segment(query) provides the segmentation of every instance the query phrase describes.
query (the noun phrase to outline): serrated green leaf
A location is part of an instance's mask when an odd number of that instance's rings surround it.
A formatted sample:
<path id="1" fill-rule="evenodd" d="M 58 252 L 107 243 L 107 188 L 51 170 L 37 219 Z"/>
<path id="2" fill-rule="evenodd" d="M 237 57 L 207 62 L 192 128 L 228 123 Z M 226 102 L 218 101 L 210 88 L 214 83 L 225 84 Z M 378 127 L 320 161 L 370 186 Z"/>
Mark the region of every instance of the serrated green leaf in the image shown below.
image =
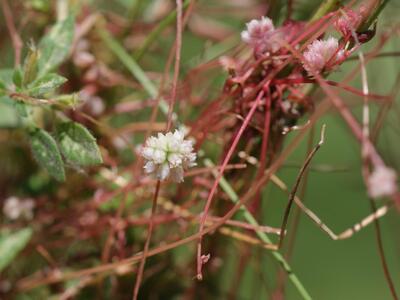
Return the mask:
<path id="1" fill-rule="evenodd" d="M 36 128 L 30 133 L 31 137 L 31 146 L 33 154 L 35 158 L 41 166 L 47 170 L 49 174 L 59 181 L 65 181 L 65 172 L 63 163 L 61 155 L 56 142 L 51 135 L 42 129 Z"/>
<path id="2" fill-rule="evenodd" d="M 28 243 L 32 236 L 33 230 L 30 228 L 25 228 L 14 233 L 1 234 L 0 239 L 0 272 L 11 263 L 14 259 L 19 253 L 19 252 L 23 250 Z"/>
<path id="3" fill-rule="evenodd" d="M 74 20 L 73 16 L 69 16 L 69 17 L 62 21 L 56 23 L 45 37 L 41 41 L 39 44 L 39 49 L 40 55 L 38 63 L 39 67 L 39 71 L 38 78 L 48 73 L 60 65 L 64 61 L 68 54 L 70 50 L 72 44 L 74 31 Z"/>
<path id="4" fill-rule="evenodd" d="M 79 124 L 74 122 L 70 122 L 61 124 L 57 130 L 57 135 L 61 151 L 67 161 L 73 164 L 80 166 L 88 166 L 102 163 L 102 158 L 99 149 L 97 145 L 96 140 L 86 128 Z"/>
<path id="5" fill-rule="evenodd" d="M 30 95 L 34 97 L 38 97 L 43 95 L 54 90 L 63 84 L 67 81 L 67 79 L 59 75 L 54 73 L 50 73 L 45 75 L 37 80 L 31 83 L 28 90 L 27 91 Z"/>

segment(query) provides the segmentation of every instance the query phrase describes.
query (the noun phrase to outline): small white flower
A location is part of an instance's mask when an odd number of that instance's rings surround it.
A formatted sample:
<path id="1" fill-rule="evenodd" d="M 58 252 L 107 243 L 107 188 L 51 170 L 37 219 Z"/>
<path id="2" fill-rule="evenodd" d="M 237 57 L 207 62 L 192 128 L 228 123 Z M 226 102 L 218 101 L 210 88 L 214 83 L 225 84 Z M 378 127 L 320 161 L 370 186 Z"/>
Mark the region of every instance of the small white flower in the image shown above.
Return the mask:
<path id="1" fill-rule="evenodd" d="M 179 130 L 175 130 L 175 133 L 169 132 L 165 134 L 158 133 L 157 137 L 153 136 L 148 138 L 144 146 L 141 151 L 142 156 L 147 160 L 144 167 L 146 173 L 151 174 L 155 174 L 158 179 L 163 180 L 169 177 L 176 182 L 182 182 L 184 170 L 195 165 L 196 155 L 193 151 L 193 141 L 185 140 L 183 131 Z"/>
<path id="2" fill-rule="evenodd" d="M 95 116 L 101 115 L 104 111 L 105 109 L 105 105 L 103 101 L 100 97 L 96 96 L 93 96 L 87 104 L 88 109 L 91 114 Z"/>
<path id="3" fill-rule="evenodd" d="M 98 213 L 95 211 L 87 211 L 82 214 L 83 215 L 79 218 L 79 222 L 81 226 L 89 226 L 95 224 L 95 223 L 98 219 Z"/>
<path id="4" fill-rule="evenodd" d="M 73 57 L 73 61 L 75 65 L 81 68 L 86 68 L 90 66 L 95 62 L 95 58 L 90 52 L 84 51 L 79 51 L 81 52 L 76 52 Z"/>
<path id="5" fill-rule="evenodd" d="M 286 113 L 290 112 L 290 110 L 292 107 L 291 101 L 290 101 L 286 99 L 287 100 L 285 100 L 281 102 L 281 106 L 282 110 Z"/>
<path id="6" fill-rule="evenodd" d="M 102 114 L 105 110 L 106 107 L 104 103 L 103 99 L 93 94 L 95 92 L 90 89 L 91 88 L 88 88 L 81 90 L 79 94 L 79 98 L 82 102 L 81 107 L 87 112 L 94 116 L 98 116 Z"/>
<path id="7" fill-rule="evenodd" d="M 115 136 L 112 138 L 112 143 L 116 149 L 121 150 L 129 146 L 129 142 L 130 138 L 125 134 L 121 135 L 123 136 L 119 135 Z"/>
<path id="8" fill-rule="evenodd" d="M 11 220 L 15 220 L 22 217 L 23 218 L 29 220 L 33 218 L 33 210 L 35 206 L 34 200 L 30 199 L 20 199 L 16 197 L 10 197 L 5 200 L 5 202 L 3 208 L 3 212 L 6 217 Z"/>
<path id="9" fill-rule="evenodd" d="M 397 190 L 397 182 L 396 184 L 397 177 L 396 173 L 393 169 L 383 166 L 378 167 L 373 171 L 368 180 L 368 192 L 371 198 L 378 198 L 380 197 L 393 195 Z"/>
<path id="10" fill-rule="evenodd" d="M 241 35 L 242 41 L 252 46 L 257 53 L 268 52 L 274 52 L 280 49 L 280 45 L 275 37 L 280 36 L 280 34 L 276 31 L 271 19 L 267 17 L 263 17 L 258 20 L 252 20 L 246 24 L 246 30 L 242 31 Z"/>
<path id="11" fill-rule="evenodd" d="M 310 45 L 308 45 L 307 49 L 304 53 L 304 57 L 305 61 L 303 64 L 305 69 L 307 70 L 311 76 L 313 72 L 320 73 L 327 63 L 332 59 L 335 61 L 339 59 L 343 56 L 342 52 L 338 51 L 339 44 L 337 38 L 331 37 L 326 40 L 317 40 L 313 41 Z"/>

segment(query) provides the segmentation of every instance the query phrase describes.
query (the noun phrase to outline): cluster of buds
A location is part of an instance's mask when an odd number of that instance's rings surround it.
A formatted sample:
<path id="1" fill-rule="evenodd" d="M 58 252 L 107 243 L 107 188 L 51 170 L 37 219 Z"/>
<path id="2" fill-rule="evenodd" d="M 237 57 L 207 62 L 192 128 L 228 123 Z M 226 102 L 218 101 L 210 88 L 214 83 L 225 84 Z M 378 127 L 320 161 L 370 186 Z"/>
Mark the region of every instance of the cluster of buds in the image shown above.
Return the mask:
<path id="1" fill-rule="evenodd" d="M 362 39 L 364 33 L 356 32 L 363 20 L 361 7 L 359 13 L 349 9 L 344 9 L 334 23 L 335 29 L 344 37 L 339 40 L 335 37 L 319 38 L 310 42 L 302 52 L 300 49 L 301 59 L 292 60 L 285 69 L 285 77 L 279 76 L 279 80 L 270 79 L 267 85 L 268 94 L 264 95 L 265 101 L 269 101 L 272 113 L 270 127 L 270 137 L 276 139 L 271 144 L 280 144 L 282 129 L 288 126 L 299 127 L 293 125 L 308 108 L 312 108 L 313 103 L 298 91 L 299 84 L 310 82 L 317 73 L 323 75 L 335 69 L 362 43 L 369 39 Z M 241 33 L 242 41 L 252 48 L 255 58 L 254 63 L 236 64 L 230 63 L 234 68 L 231 73 L 232 77 L 228 83 L 239 86 L 240 93 L 236 93 L 234 112 L 243 115 L 247 114 L 247 106 L 242 102 L 254 100 L 249 95 L 261 82 L 265 82 L 265 78 L 277 69 L 282 61 L 280 57 L 290 56 L 291 49 L 287 45 L 298 51 L 303 30 L 301 25 L 293 21 L 279 28 L 275 27 L 271 19 L 263 16 L 260 20 L 253 20 L 246 24 L 246 30 Z M 392 195 L 397 192 L 397 176 L 395 171 L 384 166 L 374 168 L 367 182 L 368 193 L 371 198 L 378 198 Z M 260 112 L 256 112 L 253 118 L 254 127 L 263 128 L 264 124 L 265 112 L 261 108 Z"/>
<path id="2" fill-rule="evenodd" d="M 5 202 L 3 208 L 3 214 L 10 220 L 16 220 L 21 218 L 24 219 L 29 220 L 33 218 L 33 210 L 35 206 L 35 204 L 33 200 L 28 198 L 29 199 L 22 199 L 15 197 L 10 197 L 5 200 Z"/>
<path id="3" fill-rule="evenodd" d="M 89 52 L 90 45 L 88 40 L 82 39 L 77 42 L 72 58 L 74 63 L 77 67 L 78 67 L 83 69 L 92 66 L 95 62 L 96 60 L 93 54 Z"/>
<path id="4" fill-rule="evenodd" d="M 287 49 L 284 48 L 285 44 L 293 41 L 295 37 L 299 35 L 305 27 L 302 22 L 289 21 L 277 29 L 270 18 L 266 17 L 260 19 L 255 19 L 246 24 L 246 29 L 241 34 L 242 41 L 252 48 L 256 57 L 264 55 L 278 55 L 287 53 Z M 351 54 L 354 49 L 345 50 L 345 42 L 339 43 L 338 39 L 332 37 L 325 39 L 318 39 L 311 42 L 303 53 L 303 58 L 302 65 L 307 74 L 312 76 L 313 73 L 319 73 L 332 70 L 339 65 Z M 336 20 L 335 27 L 344 37 L 344 41 L 348 41 L 360 24 L 361 20 L 361 16 L 351 9 L 343 11 L 343 15 Z M 290 45 L 296 48 L 299 45 Z"/>
<path id="5" fill-rule="evenodd" d="M 275 27 L 271 19 L 267 17 L 263 17 L 260 19 L 255 19 L 246 24 L 246 30 L 242 31 L 241 36 L 242 41 L 247 44 L 253 49 L 256 56 L 260 56 L 264 54 L 270 54 L 278 52 L 283 47 L 285 43 L 290 42 L 299 30 L 300 31 L 305 25 L 301 22 L 287 21 L 282 27 L 276 28 Z"/>
<path id="6" fill-rule="evenodd" d="M 142 156 L 145 158 L 146 162 L 144 168 L 146 173 L 155 175 L 157 179 L 162 180 L 169 178 L 176 182 L 182 182 L 183 180 L 184 170 L 195 165 L 196 155 L 193 149 L 193 141 L 184 139 L 184 132 L 181 130 L 175 130 L 175 132 L 169 132 L 165 134 L 159 132 L 157 136 L 149 137 L 141 151 Z"/>
<path id="7" fill-rule="evenodd" d="M 81 69 L 84 74 L 83 76 L 85 85 L 79 93 L 78 97 L 80 102 L 79 109 L 86 113 L 96 117 L 101 115 L 105 110 L 105 104 L 103 99 L 97 95 L 99 91 L 99 84 L 101 77 L 102 69 L 97 62 L 95 56 L 91 52 L 89 40 L 82 38 L 77 41 L 76 45 L 73 50 L 72 57 L 73 62 L 77 68 Z"/>

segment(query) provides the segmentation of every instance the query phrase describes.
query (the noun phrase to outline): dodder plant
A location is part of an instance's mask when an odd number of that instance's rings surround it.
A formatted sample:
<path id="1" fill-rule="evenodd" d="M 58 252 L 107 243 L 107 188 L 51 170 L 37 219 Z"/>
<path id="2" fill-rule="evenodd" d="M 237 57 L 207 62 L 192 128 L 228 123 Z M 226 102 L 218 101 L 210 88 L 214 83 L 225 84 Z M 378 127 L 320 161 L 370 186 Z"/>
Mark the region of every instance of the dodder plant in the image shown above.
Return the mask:
<path id="1" fill-rule="evenodd" d="M 242 56 L 223 59 L 222 63 L 231 74 L 224 86 L 224 94 L 207 108 L 192 133 L 203 136 L 220 130 L 226 120 L 220 118 L 222 113 L 230 112 L 236 116 L 236 122 L 231 123 L 230 138 L 226 143 L 221 169 L 217 173 L 216 178 L 207 199 L 201 221 L 200 232 L 203 230 L 206 218 L 218 185 L 227 164 L 235 153 L 242 154 L 242 159 L 251 156 L 253 161 L 257 161 L 258 171 L 254 174 L 250 169 L 246 173 L 249 178 L 255 178 L 256 182 L 247 181 L 241 182 L 241 190 L 247 191 L 242 199 L 242 203 L 253 200 L 252 210 L 256 211 L 259 207 L 257 194 L 262 186 L 271 178 L 282 162 L 281 149 L 285 135 L 292 130 L 301 130 L 315 123 L 316 118 L 311 117 L 304 126 L 297 126 L 298 121 L 305 115 L 311 114 L 318 103 L 310 96 L 315 89 L 307 89 L 308 84 L 317 84 L 321 86 L 329 99 L 339 111 L 361 144 L 364 163 L 364 178 L 370 197 L 377 198 L 388 196 L 398 203 L 397 177 L 395 171 L 386 166 L 369 140 L 368 123 L 364 123 L 362 128 L 342 101 L 329 86 L 341 86 L 351 92 L 369 98 L 368 90 L 358 91 L 336 82 L 323 79 L 331 72 L 335 70 L 353 53 L 372 38 L 375 32 L 365 29 L 370 21 L 368 8 L 361 6 L 357 12 L 350 9 L 344 9 L 330 13 L 315 21 L 308 23 L 289 20 L 280 27 L 276 28 L 272 20 L 266 17 L 248 22 L 246 30 L 241 33 L 242 41 L 249 45 L 252 51 L 250 58 L 244 60 Z M 334 240 L 346 239 L 386 213 L 389 206 L 383 207 L 340 234 L 336 234 L 297 198 L 296 193 L 302 177 L 313 155 L 323 143 L 323 132 L 320 142 L 309 155 L 301 169 L 295 185 L 289 196 L 289 201 L 285 210 L 278 243 L 270 246 L 278 250 L 282 246 L 291 207 L 294 202 L 324 231 Z M 304 299 L 310 297 L 293 275 L 291 270 L 282 257 L 276 256 Z M 200 238 L 197 255 L 197 266 L 198 278 L 202 278 L 202 250 Z M 340 40 L 333 37 L 324 37 L 332 28 L 341 34 Z M 394 298 L 396 295 L 390 275 L 385 273 Z M 232 109 L 226 106 L 227 101 L 233 101 Z M 372 173 L 370 173 L 368 164 L 372 164 Z M 364 78 L 363 85 L 368 85 Z M 364 115 L 364 121 L 369 115 Z M 368 104 L 364 104 L 367 111 Z"/>
<path id="2" fill-rule="evenodd" d="M 8 295 L 38 292 L 38 297 L 83 298 L 131 298 L 146 299 L 155 294 L 162 299 L 182 295 L 192 298 L 228 298 L 239 295 L 239 287 L 254 248 L 264 250 L 278 263 L 279 273 L 259 271 L 274 277 L 275 288 L 267 290 L 271 297 L 282 297 L 286 277 L 302 299 L 311 299 L 313 291 L 290 265 L 291 258 L 284 247 L 287 236 L 290 254 L 297 228 L 296 224 L 289 226 L 292 207 L 296 206 L 333 240 L 347 239 L 371 223 L 375 223 L 381 258 L 393 298 L 397 297 L 384 255 L 378 221 L 398 200 L 396 172 L 386 165 L 374 145 L 369 129 L 369 103 L 375 100 L 386 101 L 390 98 L 369 92 L 365 66 L 372 55 L 363 55 L 363 44 L 374 38 L 377 17 L 388 1 L 368 1 L 357 7 L 338 6 L 339 1 L 324 1 L 307 22 L 292 19 L 295 0 L 282 4 L 273 0 L 266 16 L 257 17 L 233 32 L 234 42 L 225 38 L 224 27 L 204 19 L 203 10 L 214 11 L 200 1 L 176 1 L 176 9 L 165 9 L 163 1 L 152 3 L 121 1 L 105 8 L 101 17 L 95 2 L 57 1 L 58 21 L 36 46 L 32 43 L 22 66 L 1 72 L 3 101 L 14 107 L 21 119 L 19 127 L 29 139 L 33 157 L 54 178 L 65 183 L 35 190 L 35 217 L 29 221 L 33 209 L 32 200 L 9 197 L 4 212 L 15 217 L 4 223 L 9 227 L 28 227 L 15 232 L 7 230 L 0 240 L 0 253 L 8 253 L 10 244 L 14 250 L 0 261 L 0 269 L 5 268 L 26 245 L 16 273 L 9 267 L 9 278 L 15 283 Z M 327 110 L 330 105 L 336 108 L 360 144 L 363 178 L 370 198 L 384 198 L 379 209 L 371 199 L 372 213 L 341 233 L 336 233 L 303 203 L 300 190 L 314 156 L 330 135 L 329 126 L 322 126 L 319 142 L 314 147 L 312 143 L 291 190 L 277 173 L 305 135 Z M 276 213 L 281 219 L 279 228 L 267 226 L 261 210 L 266 197 L 262 191 L 271 182 L 288 195 L 285 209 Z M 190 38 L 203 36 L 220 41 L 187 62 L 183 55 L 190 42 L 184 35 L 190 31 Z M 362 124 L 355 118 L 348 105 L 338 94 L 341 89 L 364 99 Z M 360 67 L 341 82 L 326 79 L 344 64 L 355 59 L 360 59 Z M 79 90 L 94 105 L 89 116 L 73 91 Z M 168 38 L 162 35 L 176 20 L 176 37 L 171 47 L 165 47 Z M 88 177 L 77 171 L 65 176 L 65 166 L 79 170 L 101 163 Z M 359 90 L 347 84 L 361 70 L 363 89 Z M 216 90 L 213 71 L 222 69 L 225 73 Z M 98 133 L 102 147 L 102 157 L 94 137 L 85 126 Z M 229 275 L 229 294 L 219 275 L 224 271 Z M 23 257 L 41 257 L 37 265 L 24 262 Z M 280 22 L 279 7 L 287 9 L 287 21 Z M 65 15 L 67 5 L 77 12 L 76 19 Z M 121 17 L 113 12 L 118 5 L 128 8 Z M 228 265 L 225 255 L 234 252 L 233 265 Z M 264 10 L 257 6 L 257 15 L 264 15 Z M 102 98 L 107 100 L 107 110 L 102 107 Z M 29 189 L 21 188 L 24 194 L 29 194 Z M 56 93 L 61 87 L 66 94 Z M 296 137 L 288 142 L 288 134 Z M 170 80 L 170 68 L 174 69 Z"/>

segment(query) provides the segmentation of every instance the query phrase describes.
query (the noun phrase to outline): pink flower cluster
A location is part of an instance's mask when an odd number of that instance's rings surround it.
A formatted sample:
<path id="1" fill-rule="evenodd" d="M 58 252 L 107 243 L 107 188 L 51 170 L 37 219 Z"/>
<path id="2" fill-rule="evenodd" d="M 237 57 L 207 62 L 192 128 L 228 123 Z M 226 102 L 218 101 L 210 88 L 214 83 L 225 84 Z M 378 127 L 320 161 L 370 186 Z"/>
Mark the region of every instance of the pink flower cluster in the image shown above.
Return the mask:
<path id="1" fill-rule="evenodd" d="M 325 68 L 333 65 L 338 64 L 344 60 L 345 56 L 345 52 L 339 49 L 339 44 L 337 38 L 331 37 L 326 40 L 317 40 L 313 41 L 310 45 L 308 45 L 307 49 L 304 53 L 304 60 L 303 65 L 306 71 L 312 76 L 314 72 L 319 73 Z"/>
<path id="2" fill-rule="evenodd" d="M 278 51 L 282 48 L 282 42 L 285 41 L 289 43 L 293 41 L 295 37 L 299 35 L 305 25 L 301 22 L 286 22 L 281 28 L 275 28 L 272 20 L 267 17 L 263 17 L 260 19 L 255 19 L 246 24 L 246 29 L 241 34 L 242 41 L 252 47 L 256 55 L 268 53 L 274 53 Z M 330 69 L 343 62 L 348 55 L 344 50 L 340 49 L 338 39 L 331 37 L 325 40 L 315 40 L 309 45 L 304 53 L 304 59 L 303 66 L 310 76 L 316 73 L 320 73 L 325 70 Z M 354 12 L 349 10 L 347 15 L 337 20 L 337 25 L 339 29 L 343 34 L 347 33 L 350 27 L 360 20 Z"/>
<path id="3" fill-rule="evenodd" d="M 279 38 L 279 31 L 276 30 L 273 24 L 271 19 L 267 17 L 263 17 L 258 20 L 252 20 L 246 24 L 246 30 L 241 33 L 242 41 L 250 45 L 254 49 L 257 54 L 268 52 L 275 52 L 280 49 Z"/>

